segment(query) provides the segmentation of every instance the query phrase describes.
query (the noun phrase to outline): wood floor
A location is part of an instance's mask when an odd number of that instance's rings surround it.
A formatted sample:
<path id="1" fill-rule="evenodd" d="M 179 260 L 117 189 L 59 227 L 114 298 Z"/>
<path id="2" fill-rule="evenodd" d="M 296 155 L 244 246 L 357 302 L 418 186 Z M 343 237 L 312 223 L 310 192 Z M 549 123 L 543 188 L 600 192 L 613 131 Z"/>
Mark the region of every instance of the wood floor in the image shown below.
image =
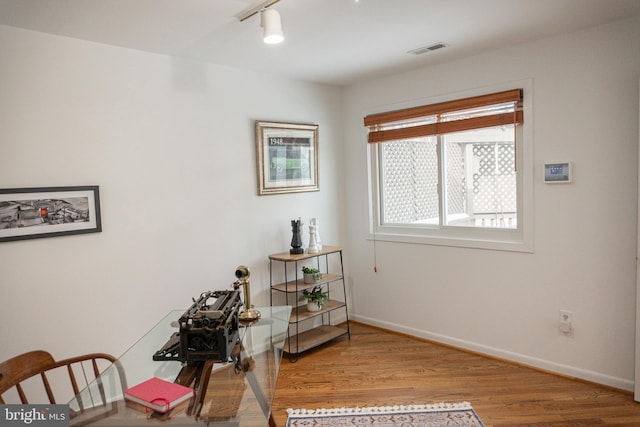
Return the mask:
<path id="1" fill-rule="evenodd" d="M 351 339 L 342 338 L 303 354 L 296 363 L 290 363 L 285 354 L 281 366 L 272 411 L 277 427 L 285 427 L 287 418 L 286 408 L 317 408 L 398 405 L 469 401 L 486 426 L 578 426 L 595 425 L 640 426 L 640 403 L 634 402 L 631 393 L 557 376 L 521 366 L 446 347 L 352 322 L 351 327 Z"/>

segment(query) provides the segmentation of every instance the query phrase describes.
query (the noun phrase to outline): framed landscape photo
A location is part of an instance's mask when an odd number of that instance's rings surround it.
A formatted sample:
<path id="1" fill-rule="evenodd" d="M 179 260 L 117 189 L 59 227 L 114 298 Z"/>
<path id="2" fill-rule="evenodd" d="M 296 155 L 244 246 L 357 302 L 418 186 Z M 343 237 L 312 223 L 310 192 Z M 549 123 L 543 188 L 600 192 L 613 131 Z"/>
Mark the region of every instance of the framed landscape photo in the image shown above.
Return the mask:
<path id="1" fill-rule="evenodd" d="M 256 121 L 256 142 L 259 191 L 260 195 L 289 193 L 296 192 L 319 191 L 318 162 L 318 125 L 308 124 L 294 124 Z"/>
<path id="2" fill-rule="evenodd" d="M 0 189 L 0 242 L 4 242 L 29 239 L 98 232 L 102 231 L 101 224 L 99 192 L 98 186 L 78 186 L 76 187 L 52 187 Z"/>

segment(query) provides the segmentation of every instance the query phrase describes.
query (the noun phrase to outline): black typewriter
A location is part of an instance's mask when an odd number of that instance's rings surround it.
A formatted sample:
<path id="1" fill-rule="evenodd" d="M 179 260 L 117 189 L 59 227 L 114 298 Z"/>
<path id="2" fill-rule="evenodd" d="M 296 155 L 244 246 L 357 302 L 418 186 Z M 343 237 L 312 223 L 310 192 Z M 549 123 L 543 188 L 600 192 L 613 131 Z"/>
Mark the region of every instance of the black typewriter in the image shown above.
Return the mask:
<path id="1" fill-rule="evenodd" d="M 239 327 L 238 313 L 242 304 L 239 290 L 205 291 L 179 319 L 179 332 L 174 333 L 163 347 L 153 354 L 153 360 L 160 361 L 175 360 L 183 362 L 192 362 L 212 360 L 228 361 L 232 351 L 239 338 L 238 325 Z"/>

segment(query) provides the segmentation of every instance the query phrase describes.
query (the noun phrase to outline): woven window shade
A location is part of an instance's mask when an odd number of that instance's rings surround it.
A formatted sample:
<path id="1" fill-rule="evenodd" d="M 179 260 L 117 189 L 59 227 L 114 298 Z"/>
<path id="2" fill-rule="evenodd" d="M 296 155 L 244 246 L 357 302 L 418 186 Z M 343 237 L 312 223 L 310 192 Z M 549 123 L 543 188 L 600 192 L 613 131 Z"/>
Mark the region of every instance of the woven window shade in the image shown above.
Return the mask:
<path id="1" fill-rule="evenodd" d="M 457 132 L 468 130 L 514 124 L 519 124 L 523 123 L 522 100 L 522 89 L 515 89 L 507 91 L 438 103 L 371 115 L 364 117 L 364 125 L 369 128 L 368 143 L 375 143 L 421 137 Z M 496 108 L 495 112 L 490 112 L 486 115 L 460 114 L 460 117 L 444 118 L 443 116 L 458 112 L 463 112 L 475 109 L 487 108 L 510 104 L 509 111 L 505 112 L 503 108 Z"/>

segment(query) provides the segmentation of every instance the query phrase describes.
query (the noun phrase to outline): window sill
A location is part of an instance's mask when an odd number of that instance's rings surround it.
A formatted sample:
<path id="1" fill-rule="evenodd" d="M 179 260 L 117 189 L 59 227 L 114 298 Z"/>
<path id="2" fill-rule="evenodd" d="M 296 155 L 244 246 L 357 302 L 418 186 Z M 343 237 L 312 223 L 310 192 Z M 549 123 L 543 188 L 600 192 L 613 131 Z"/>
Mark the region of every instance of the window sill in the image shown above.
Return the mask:
<path id="1" fill-rule="evenodd" d="M 393 232 L 386 231 L 369 234 L 368 240 L 413 244 L 431 245 L 478 249 L 515 252 L 534 253 L 533 244 L 530 239 L 523 238 L 522 233 L 514 230 L 500 230 L 496 232 L 492 232 L 490 236 L 486 236 L 476 238 L 467 236 L 449 236 L 420 234 L 413 230 L 407 228 Z"/>

